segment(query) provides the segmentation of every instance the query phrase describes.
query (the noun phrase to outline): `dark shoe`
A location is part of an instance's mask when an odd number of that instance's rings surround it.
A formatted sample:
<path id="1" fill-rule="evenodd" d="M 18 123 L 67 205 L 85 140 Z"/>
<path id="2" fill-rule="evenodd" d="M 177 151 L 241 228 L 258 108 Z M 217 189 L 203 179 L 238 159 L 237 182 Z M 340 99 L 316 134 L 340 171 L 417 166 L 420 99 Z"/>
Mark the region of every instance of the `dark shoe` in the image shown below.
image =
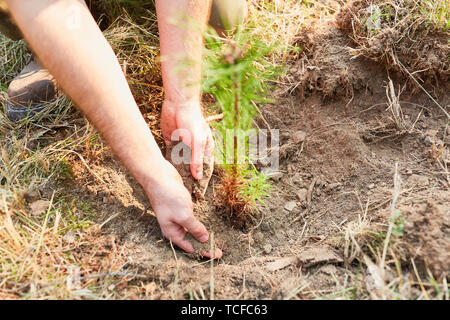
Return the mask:
<path id="1" fill-rule="evenodd" d="M 22 71 L 10 84 L 8 90 L 8 99 L 6 107 L 6 113 L 8 118 L 12 121 L 18 121 L 23 119 L 30 115 L 38 113 L 47 107 L 46 103 L 50 102 L 56 98 L 57 93 L 57 89 L 55 81 L 48 71 L 40 66 L 34 57 L 31 61 Z"/>

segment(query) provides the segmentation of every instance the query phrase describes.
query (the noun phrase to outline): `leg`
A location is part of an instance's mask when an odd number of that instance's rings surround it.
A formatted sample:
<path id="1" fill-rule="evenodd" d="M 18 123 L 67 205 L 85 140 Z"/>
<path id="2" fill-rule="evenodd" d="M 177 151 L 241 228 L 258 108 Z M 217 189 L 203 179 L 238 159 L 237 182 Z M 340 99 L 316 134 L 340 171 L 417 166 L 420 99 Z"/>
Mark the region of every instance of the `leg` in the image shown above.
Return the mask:
<path id="1" fill-rule="evenodd" d="M 212 3 L 210 22 L 209 22 L 211 26 L 221 33 L 225 31 L 229 31 L 234 29 L 241 24 L 242 24 L 246 17 L 248 12 L 247 4 L 246 0 L 213 0 Z"/>

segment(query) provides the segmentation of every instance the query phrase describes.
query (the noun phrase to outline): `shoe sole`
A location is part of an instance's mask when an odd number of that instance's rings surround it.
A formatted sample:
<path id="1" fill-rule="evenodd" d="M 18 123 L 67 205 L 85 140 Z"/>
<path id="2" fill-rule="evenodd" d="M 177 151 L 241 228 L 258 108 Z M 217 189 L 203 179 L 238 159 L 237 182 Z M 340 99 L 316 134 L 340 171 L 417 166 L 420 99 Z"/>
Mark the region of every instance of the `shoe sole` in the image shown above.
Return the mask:
<path id="1" fill-rule="evenodd" d="M 49 105 L 44 104 L 30 105 L 32 106 L 26 107 L 17 107 L 12 104 L 13 103 L 7 102 L 6 107 L 6 114 L 9 120 L 16 122 L 24 119 L 30 116 L 33 116 L 44 110 Z"/>

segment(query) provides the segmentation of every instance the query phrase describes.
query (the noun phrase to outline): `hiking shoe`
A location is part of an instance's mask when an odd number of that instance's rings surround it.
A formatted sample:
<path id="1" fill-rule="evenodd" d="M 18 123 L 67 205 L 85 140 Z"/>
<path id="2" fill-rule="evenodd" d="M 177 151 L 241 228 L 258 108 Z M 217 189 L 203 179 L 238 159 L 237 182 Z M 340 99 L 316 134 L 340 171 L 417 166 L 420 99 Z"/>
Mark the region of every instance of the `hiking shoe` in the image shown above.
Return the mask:
<path id="1" fill-rule="evenodd" d="M 30 62 L 26 66 L 18 76 L 16 76 L 10 84 L 8 90 L 8 100 L 6 106 L 6 113 L 8 118 L 12 121 L 18 121 L 23 119 L 30 115 L 33 115 L 40 112 L 46 108 L 48 102 L 50 102 L 56 98 L 57 92 L 56 82 L 47 70 L 41 67 L 36 59 L 32 58 Z"/>

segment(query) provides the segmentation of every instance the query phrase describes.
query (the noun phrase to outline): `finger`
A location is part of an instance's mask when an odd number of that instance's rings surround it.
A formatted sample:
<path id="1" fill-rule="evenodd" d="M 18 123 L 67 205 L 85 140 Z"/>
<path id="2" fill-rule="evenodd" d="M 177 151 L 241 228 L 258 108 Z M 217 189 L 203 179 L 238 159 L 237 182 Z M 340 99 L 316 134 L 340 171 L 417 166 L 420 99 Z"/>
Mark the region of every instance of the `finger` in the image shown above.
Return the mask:
<path id="1" fill-rule="evenodd" d="M 200 250 L 200 255 L 202 255 L 204 257 L 212 259 L 221 259 L 223 255 L 222 249 L 216 248 L 213 256 L 211 256 L 211 252 L 202 250 L 201 252 Z"/>
<path id="2" fill-rule="evenodd" d="M 203 175 L 203 162 L 204 152 L 206 141 L 202 139 L 198 139 L 194 136 L 193 142 L 191 146 L 191 172 L 194 178 L 198 180 L 202 179 Z"/>
<path id="3" fill-rule="evenodd" d="M 192 215 L 186 218 L 181 218 L 175 222 L 186 229 L 191 235 L 199 241 L 201 242 L 205 242 L 208 240 L 209 236 L 208 232 L 205 226 Z"/>
<path id="4" fill-rule="evenodd" d="M 186 232 L 184 228 L 180 226 L 176 226 L 176 228 L 174 224 L 169 232 L 170 233 L 169 235 L 165 235 L 165 237 L 171 241 L 177 246 L 183 250 L 190 253 L 194 253 L 194 251 L 195 251 L 193 246 L 189 241 L 184 239 Z"/>
<path id="5" fill-rule="evenodd" d="M 189 253 L 194 253 L 195 251 L 193 246 L 188 240 L 176 238 L 171 241 L 178 246 L 180 248 L 185 251 Z"/>

